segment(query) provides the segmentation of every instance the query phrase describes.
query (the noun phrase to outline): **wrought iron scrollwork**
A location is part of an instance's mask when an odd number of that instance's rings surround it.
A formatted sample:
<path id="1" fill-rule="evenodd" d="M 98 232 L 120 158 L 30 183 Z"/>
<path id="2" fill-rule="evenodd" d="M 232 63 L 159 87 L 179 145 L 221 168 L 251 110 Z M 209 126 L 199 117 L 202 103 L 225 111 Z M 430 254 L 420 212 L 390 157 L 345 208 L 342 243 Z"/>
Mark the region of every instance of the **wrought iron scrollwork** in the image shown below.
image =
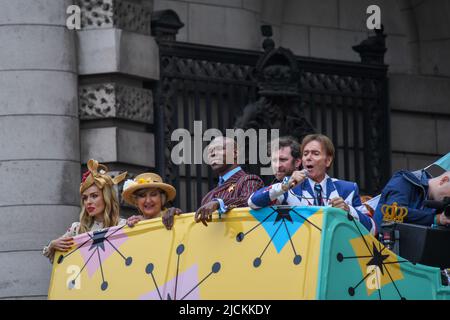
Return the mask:
<path id="1" fill-rule="evenodd" d="M 363 58 L 363 63 L 344 62 L 294 56 L 287 48 L 275 48 L 269 27 L 264 29 L 263 52 L 242 50 L 176 42 L 174 37 L 182 22 L 172 24 L 172 29 L 157 37 L 160 49 L 160 63 L 161 77 L 155 98 L 158 108 L 163 111 L 163 130 L 158 138 L 164 151 L 164 168 L 160 175 L 177 184 L 181 178 L 179 170 L 194 173 L 182 177 L 187 184 L 212 183 L 211 171 L 207 175 L 196 166 L 177 167 L 172 164 L 170 155 L 173 143 L 169 140 L 174 129 L 185 128 L 195 120 L 208 119 L 202 129 L 217 128 L 267 129 L 280 128 L 280 135 L 294 135 L 300 140 L 304 135 L 314 132 L 320 132 L 329 135 L 335 144 L 339 159 L 335 159 L 336 177 L 343 179 L 355 179 L 365 193 L 372 194 L 379 191 L 390 174 L 389 115 L 387 100 L 387 68 L 378 57 L 377 64 Z M 362 43 L 360 49 L 368 49 L 384 55 L 383 46 L 385 34 L 378 32 L 377 36 Z M 344 167 L 344 172 L 337 173 L 338 167 Z M 161 23 L 162 14 L 156 24 Z M 195 177 L 202 172 L 202 178 Z M 171 22 L 178 21 L 172 17 Z"/>

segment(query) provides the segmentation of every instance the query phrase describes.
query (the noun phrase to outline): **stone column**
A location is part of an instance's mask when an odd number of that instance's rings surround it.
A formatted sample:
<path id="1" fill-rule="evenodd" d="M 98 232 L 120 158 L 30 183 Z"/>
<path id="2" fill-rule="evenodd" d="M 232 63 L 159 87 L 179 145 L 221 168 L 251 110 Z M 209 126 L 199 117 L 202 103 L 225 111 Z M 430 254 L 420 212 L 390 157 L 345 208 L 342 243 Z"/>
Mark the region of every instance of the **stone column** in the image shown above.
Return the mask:
<path id="1" fill-rule="evenodd" d="M 74 2 L 70 0 L 0 0 L 0 177 L 0 298 L 46 298 L 52 265 L 41 255 L 42 247 L 66 231 L 70 223 L 78 219 L 79 209 L 78 189 L 80 181 L 79 129 L 77 91 L 77 70 L 75 33 L 66 28 L 66 8 Z"/>

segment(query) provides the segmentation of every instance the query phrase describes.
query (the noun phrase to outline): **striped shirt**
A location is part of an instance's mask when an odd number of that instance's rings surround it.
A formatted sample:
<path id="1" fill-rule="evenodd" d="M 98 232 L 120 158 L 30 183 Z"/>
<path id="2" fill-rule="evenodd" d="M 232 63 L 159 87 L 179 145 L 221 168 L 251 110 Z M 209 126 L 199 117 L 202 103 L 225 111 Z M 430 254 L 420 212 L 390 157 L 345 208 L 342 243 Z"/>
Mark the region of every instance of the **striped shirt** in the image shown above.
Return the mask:
<path id="1" fill-rule="evenodd" d="M 243 170 L 239 170 L 225 181 L 225 182 L 222 186 L 218 186 L 211 190 L 203 197 L 201 205 L 205 204 L 216 199 L 222 199 L 224 204 L 228 210 L 238 207 L 247 207 L 248 199 L 252 193 L 264 186 L 263 181 L 256 175 L 247 174 Z"/>

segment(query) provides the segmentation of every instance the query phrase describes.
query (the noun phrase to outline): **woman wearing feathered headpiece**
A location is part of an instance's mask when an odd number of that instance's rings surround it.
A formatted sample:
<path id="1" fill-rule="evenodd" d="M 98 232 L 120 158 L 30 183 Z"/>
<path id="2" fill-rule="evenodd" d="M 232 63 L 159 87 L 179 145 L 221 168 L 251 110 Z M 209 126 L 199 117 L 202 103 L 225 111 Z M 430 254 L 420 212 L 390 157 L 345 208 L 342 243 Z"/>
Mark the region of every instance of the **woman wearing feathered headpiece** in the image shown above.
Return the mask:
<path id="1" fill-rule="evenodd" d="M 123 173 L 112 179 L 107 173 L 108 169 L 105 165 L 99 164 L 96 160 L 90 159 L 87 164 L 88 170 L 83 175 L 80 186 L 81 204 L 80 222 L 74 222 L 62 237 L 49 242 L 48 246 L 44 247 L 43 254 L 53 262 L 55 251 L 67 252 L 73 245 L 73 237 L 79 234 L 120 225 L 126 224 L 126 220 L 119 217 L 119 202 L 113 187 L 122 181 L 128 172 Z"/>

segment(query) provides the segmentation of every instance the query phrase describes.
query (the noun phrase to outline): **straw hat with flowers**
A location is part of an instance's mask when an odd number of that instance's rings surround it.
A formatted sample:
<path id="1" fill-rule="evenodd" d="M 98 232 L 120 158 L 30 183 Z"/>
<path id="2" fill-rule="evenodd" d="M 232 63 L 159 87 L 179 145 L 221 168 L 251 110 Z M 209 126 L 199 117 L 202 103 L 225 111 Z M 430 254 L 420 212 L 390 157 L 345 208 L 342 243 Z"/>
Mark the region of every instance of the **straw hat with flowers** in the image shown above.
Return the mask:
<path id="1" fill-rule="evenodd" d="M 162 178 L 158 175 L 154 173 L 144 173 L 137 176 L 132 180 L 131 179 L 127 180 L 124 184 L 122 196 L 125 201 L 126 202 L 131 205 L 136 205 L 133 195 L 137 190 L 149 188 L 158 188 L 165 192 L 167 196 L 167 201 L 170 201 L 174 199 L 176 195 L 176 191 L 174 187 L 168 184 L 162 182 Z"/>

